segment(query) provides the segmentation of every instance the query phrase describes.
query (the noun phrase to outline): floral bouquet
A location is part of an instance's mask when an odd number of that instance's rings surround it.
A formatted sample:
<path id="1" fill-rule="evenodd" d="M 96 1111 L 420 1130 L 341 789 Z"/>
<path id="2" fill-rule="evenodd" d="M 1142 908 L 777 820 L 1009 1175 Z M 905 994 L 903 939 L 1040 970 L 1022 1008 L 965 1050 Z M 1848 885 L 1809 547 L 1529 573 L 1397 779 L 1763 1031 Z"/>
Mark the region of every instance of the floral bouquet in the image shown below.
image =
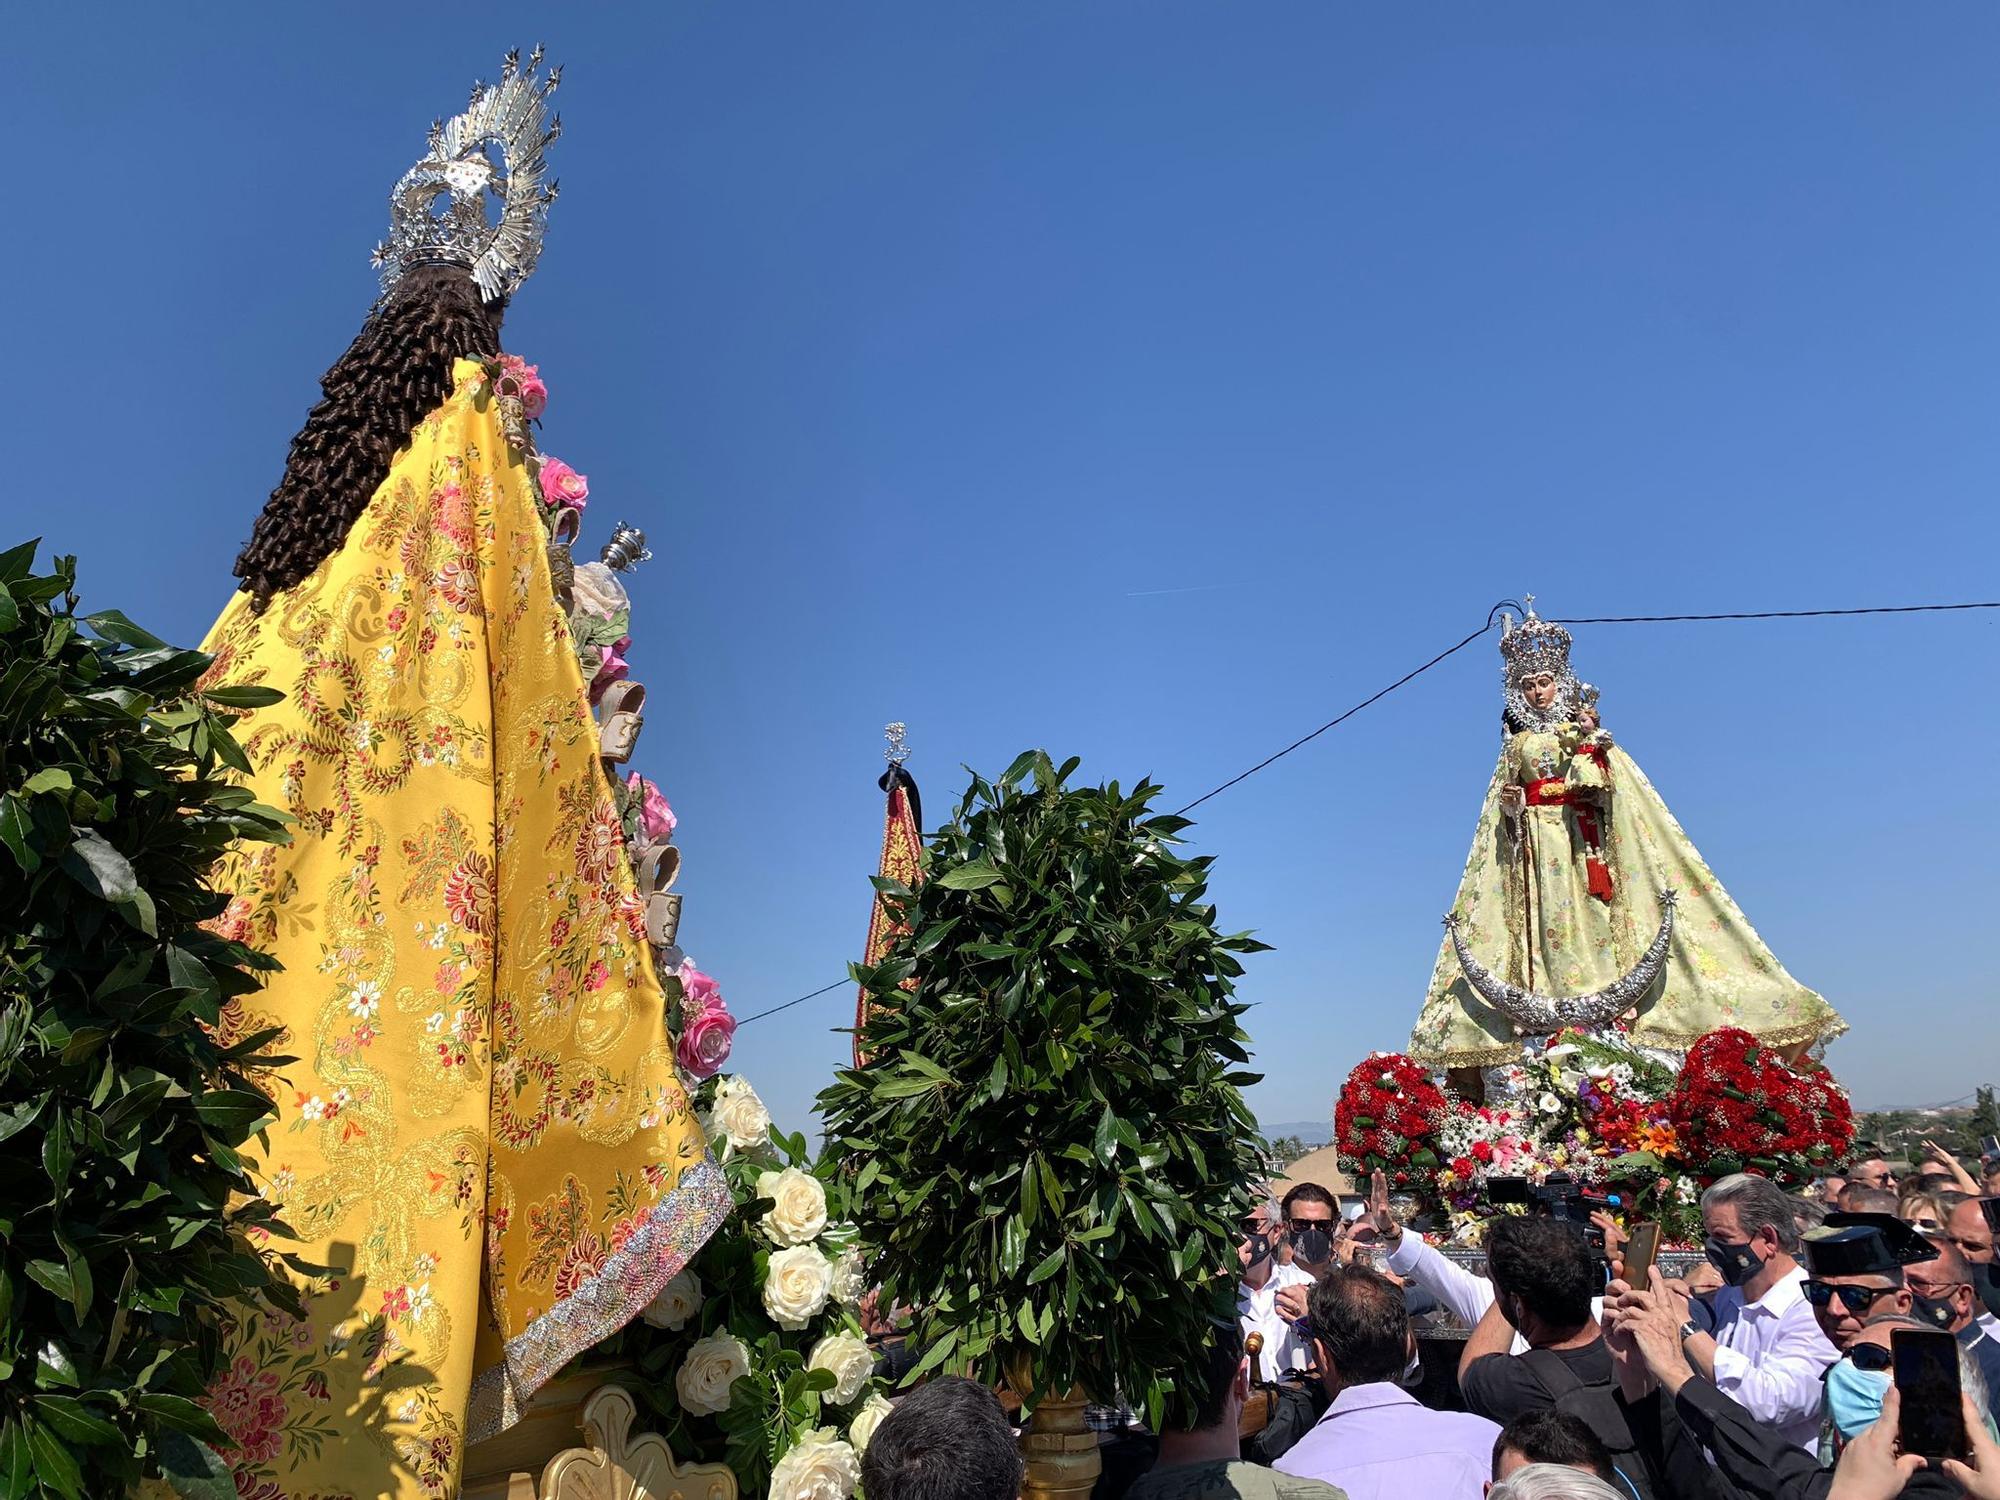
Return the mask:
<path id="1" fill-rule="evenodd" d="M 1341 1168 L 1356 1176 L 1381 1169 L 1391 1185 L 1429 1195 L 1440 1161 L 1431 1144 L 1438 1118 L 1446 1112 L 1447 1097 L 1422 1066 L 1404 1055 L 1378 1052 L 1363 1060 L 1350 1074 L 1339 1095 L 1335 1113 L 1335 1136 Z"/>
<path id="2" fill-rule="evenodd" d="M 1753 1170 L 1791 1186 L 1824 1173 L 1851 1148 L 1854 1131 L 1851 1105 L 1824 1065 L 1807 1059 L 1792 1064 L 1742 1030 L 1722 1029 L 1705 1035 L 1689 1053 L 1678 1084 L 1665 1103 L 1678 1139 L 1677 1152 L 1705 1182 L 1736 1171 Z"/>
<path id="3" fill-rule="evenodd" d="M 1568 1030 L 1551 1039 L 1541 1054 L 1496 1072 L 1493 1102 L 1478 1107 L 1433 1085 L 1419 1064 L 1399 1054 L 1372 1054 L 1349 1076 L 1335 1112 L 1342 1168 L 1359 1173 L 1379 1167 L 1430 1206 L 1444 1210 L 1458 1235 L 1476 1232 L 1492 1177 L 1523 1177 L 1540 1184 L 1556 1173 L 1616 1199 L 1623 1218 L 1658 1220 L 1669 1242 L 1690 1243 L 1700 1235 L 1699 1194 L 1705 1185 L 1730 1172 L 1752 1170 L 1790 1186 L 1822 1173 L 1851 1147 L 1853 1127 L 1849 1100 L 1827 1070 L 1816 1062 L 1789 1063 L 1741 1030 L 1721 1030 L 1698 1040 L 1680 1072 L 1618 1040 Z M 1407 1112 L 1419 1098 L 1430 1101 L 1431 1118 L 1419 1128 Z"/>
<path id="4" fill-rule="evenodd" d="M 845 1500 L 857 1487 L 861 1451 L 890 1406 L 873 1381 L 874 1354 L 860 1330 L 857 1307 L 867 1286 L 853 1228 L 842 1219 L 845 1191 L 832 1172 L 811 1162 L 803 1134 L 781 1135 L 748 1082 L 723 1075 L 703 1082 L 693 1093 L 738 1206 L 730 1232 L 716 1234 L 635 1322 L 604 1348 L 635 1360 L 645 1379 L 636 1392 L 650 1405 L 656 1426 L 681 1461 L 727 1463 L 743 1494 L 781 1500 Z"/>

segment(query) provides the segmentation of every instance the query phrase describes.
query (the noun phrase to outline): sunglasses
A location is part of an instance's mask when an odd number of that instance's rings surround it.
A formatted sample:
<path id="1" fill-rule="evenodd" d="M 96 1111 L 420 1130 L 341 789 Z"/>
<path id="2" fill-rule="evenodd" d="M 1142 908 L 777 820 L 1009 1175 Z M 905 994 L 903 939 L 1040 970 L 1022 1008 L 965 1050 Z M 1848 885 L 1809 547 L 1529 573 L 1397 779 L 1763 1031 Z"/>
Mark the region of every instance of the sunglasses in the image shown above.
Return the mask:
<path id="1" fill-rule="evenodd" d="M 1846 1351 L 1845 1357 L 1859 1370 L 1871 1372 L 1882 1372 L 1891 1369 L 1893 1358 L 1892 1351 L 1885 1347 L 1873 1344 L 1859 1344 Z"/>
<path id="2" fill-rule="evenodd" d="M 1334 1222 L 1331 1218 L 1323 1219 L 1301 1219 L 1295 1218 L 1287 1221 L 1287 1226 L 1293 1234 L 1302 1234 L 1311 1229 L 1316 1228 L 1331 1231 L 1334 1227 Z"/>
<path id="3" fill-rule="evenodd" d="M 1808 1280 L 1802 1286 L 1803 1295 L 1814 1308 L 1825 1308 L 1837 1297 L 1848 1312 L 1863 1313 L 1877 1300 L 1896 1291 L 1896 1287 L 1876 1287 L 1826 1283 L 1822 1281 Z"/>

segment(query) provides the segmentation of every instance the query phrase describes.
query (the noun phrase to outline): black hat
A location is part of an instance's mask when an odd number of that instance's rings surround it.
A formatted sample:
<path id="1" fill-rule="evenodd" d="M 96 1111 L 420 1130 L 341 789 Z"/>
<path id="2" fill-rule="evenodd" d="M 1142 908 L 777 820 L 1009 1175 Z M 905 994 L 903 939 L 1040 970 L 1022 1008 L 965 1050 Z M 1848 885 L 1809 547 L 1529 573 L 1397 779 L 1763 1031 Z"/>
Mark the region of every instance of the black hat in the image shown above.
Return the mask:
<path id="1" fill-rule="evenodd" d="M 1808 1269 L 1813 1276 L 1899 1275 L 1904 1265 L 1932 1260 L 1938 1257 L 1938 1249 L 1903 1221 L 1886 1213 L 1858 1212 L 1829 1212 L 1822 1227 L 1807 1232 L 1803 1239 Z"/>

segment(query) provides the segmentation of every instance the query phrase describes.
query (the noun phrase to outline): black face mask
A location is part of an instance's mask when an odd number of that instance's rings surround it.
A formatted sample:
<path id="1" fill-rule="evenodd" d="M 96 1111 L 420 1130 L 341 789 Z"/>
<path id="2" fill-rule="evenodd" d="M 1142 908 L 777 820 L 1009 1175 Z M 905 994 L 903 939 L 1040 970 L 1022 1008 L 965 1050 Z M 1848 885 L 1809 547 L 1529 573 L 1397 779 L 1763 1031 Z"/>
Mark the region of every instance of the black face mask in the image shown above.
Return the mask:
<path id="1" fill-rule="evenodd" d="M 1950 1298 L 1930 1298 L 1912 1291 L 1912 1307 L 1913 1315 L 1940 1328 L 1948 1331 L 1956 1315 Z"/>
<path id="2" fill-rule="evenodd" d="M 1740 1244 L 1730 1244 L 1711 1236 L 1704 1240 L 1704 1251 L 1707 1258 L 1730 1286 L 1740 1286 L 1756 1276 L 1766 1263 L 1747 1242 Z"/>
<path id="3" fill-rule="evenodd" d="M 1273 1252 L 1268 1234 L 1254 1234 L 1246 1237 L 1249 1256 L 1249 1264 L 1253 1266 L 1269 1258 Z"/>
<path id="4" fill-rule="evenodd" d="M 1332 1235 L 1328 1229 L 1315 1227 L 1294 1233 L 1294 1257 L 1309 1264 L 1320 1264 L 1330 1259 L 1333 1247 Z"/>

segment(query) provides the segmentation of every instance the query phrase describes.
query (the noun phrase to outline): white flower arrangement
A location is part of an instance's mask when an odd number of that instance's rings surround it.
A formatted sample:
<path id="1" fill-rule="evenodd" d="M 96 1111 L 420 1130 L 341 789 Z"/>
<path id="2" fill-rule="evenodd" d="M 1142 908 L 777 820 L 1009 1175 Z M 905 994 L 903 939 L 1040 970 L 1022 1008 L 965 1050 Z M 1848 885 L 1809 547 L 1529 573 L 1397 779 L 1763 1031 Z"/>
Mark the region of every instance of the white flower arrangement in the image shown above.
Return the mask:
<path id="1" fill-rule="evenodd" d="M 773 1500 L 851 1500 L 859 1483 L 860 1453 L 890 1407 L 874 1384 L 874 1353 L 862 1335 L 856 1309 L 868 1287 L 866 1269 L 845 1216 L 846 1187 L 811 1161 L 804 1136 L 774 1131 L 768 1110 L 745 1079 L 725 1075 L 695 1086 L 695 1099 L 738 1211 L 610 1348 L 637 1360 L 644 1381 L 635 1390 L 656 1407 L 660 1429 L 681 1461 L 724 1462 L 735 1472 L 742 1495 Z"/>

